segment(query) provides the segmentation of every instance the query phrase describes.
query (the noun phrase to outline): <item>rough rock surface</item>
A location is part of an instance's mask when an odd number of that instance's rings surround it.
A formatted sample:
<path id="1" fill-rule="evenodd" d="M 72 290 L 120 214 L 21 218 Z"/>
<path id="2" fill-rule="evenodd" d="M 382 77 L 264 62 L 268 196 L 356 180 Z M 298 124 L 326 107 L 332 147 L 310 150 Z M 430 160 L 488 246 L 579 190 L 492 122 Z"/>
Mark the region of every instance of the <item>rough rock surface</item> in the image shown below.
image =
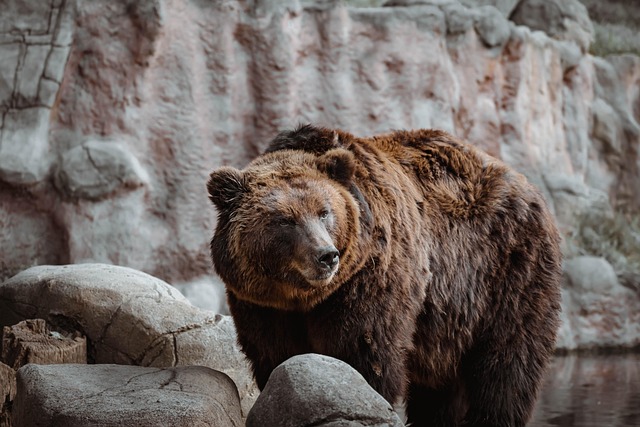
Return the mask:
<path id="1" fill-rule="evenodd" d="M 193 366 L 161 369 L 135 366 L 110 365 L 41 365 L 29 364 L 19 370 L 17 376 L 17 393 L 13 409 L 12 421 L 14 427 L 44 426 L 49 427 L 133 426 L 140 427 L 190 427 L 194 426 L 237 427 L 243 426 L 238 393 L 231 379 L 223 373 L 202 366 Z"/>
<path id="2" fill-rule="evenodd" d="M 594 40 L 594 29 L 585 6 L 577 0 L 521 0 L 512 12 L 510 17 L 515 23 L 526 26 L 534 30 L 540 30 L 555 38 L 572 41 L 576 43 L 583 52 L 588 51 L 589 47 Z"/>
<path id="3" fill-rule="evenodd" d="M 64 74 L 73 34 L 72 25 L 73 16 L 68 0 L 57 0 L 49 2 L 8 0 L 3 2 L 0 20 L 0 56 L 2 60 L 0 66 L 0 181 L 20 185 L 34 184 L 45 179 L 52 159 L 49 152 L 49 134 L 52 113 Z"/>
<path id="4" fill-rule="evenodd" d="M 640 208 L 640 90 L 640 58 L 631 54 L 596 58 L 584 53 L 591 36 L 588 18 L 575 1 L 548 0 L 544 9 L 534 9 L 542 0 L 477 0 L 483 8 L 467 8 L 455 0 L 412 1 L 416 5 L 358 9 L 333 1 L 190 2 L 102 0 L 88 2 L 13 0 L 4 3 L 0 26 L 0 200 L 0 280 L 33 265 L 96 262 L 130 266 L 171 282 L 187 282 L 212 272 L 207 247 L 216 220 L 204 187 L 208 172 L 221 165 L 244 166 L 278 131 L 306 122 L 342 128 L 363 136 L 400 128 L 438 127 L 467 139 L 526 174 L 544 192 L 566 236 L 570 237 L 585 212 L 607 214 L 615 207 L 637 213 Z M 502 12 L 515 8 L 512 19 L 545 30 L 538 32 L 502 19 L 493 7 Z M 101 152 L 100 162 L 92 163 L 93 153 Z"/>
<path id="5" fill-rule="evenodd" d="M 404 426 L 389 403 L 369 386 L 366 381 L 358 372 L 342 361 L 326 356 L 315 354 L 306 354 L 293 357 L 284 362 L 273 371 L 263 391 L 258 398 L 247 418 L 247 427 L 292 427 L 304 425 L 323 426 Z"/>
<path id="6" fill-rule="evenodd" d="M 566 281 L 563 291 L 563 324 L 559 334 L 559 348 L 570 350 L 578 348 L 587 349 L 594 349 L 599 347 L 622 348 L 626 347 L 631 348 L 640 346 L 640 294 L 620 284 L 613 268 L 604 258 L 581 256 L 565 262 L 565 275 Z"/>
<path id="7" fill-rule="evenodd" d="M 469 7 L 486 6 L 493 6 L 497 9 L 506 17 L 510 16 L 511 13 L 518 2 L 518 0 L 461 0 L 461 3 Z"/>
<path id="8" fill-rule="evenodd" d="M 98 200 L 114 194 L 122 188 L 134 189 L 144 185 L 149 179 L 146 172 L 132 154 L 128 152 L 126 146 L 113 142 L 88 141 L 63 153 L 54 176 L 56 187 L 63 194 L 71 198 L 79 199 Z"/>
<path id="9" fill-rule="evenodd" d="M 16 372 L 10 367 L 0 361 L 0 426 L 10 426 L 10 412 L 13 400 L 16 393 Z"/>
<path id="10" fill-rule="evenodd" d="M 95 264 L 80 264 L 65 266 L 39 266 L 26 270 L 0 285 L 0 326 L 12 325 L 26 318 L 43 318 L 53 325 L 66 326 L 82 332 L 87 338 L 89 360 L 93 363 L 111 363 L 158 367 L 202 365 L 224 372 L 236 383 L 246 414 L 257 396 L 257 390 L 245 358 L 237 346 L 235 330 L 231 318 L 194 307 L 174 288 L 160 280 L 129 268 Z"/>
<path id="11" fill-rule="evenodd" d="M 477 33 L 486 46 L 490 48 L 497 47 L 502 47 L 508 41 L 511 34 L 511 29 L 508 22 L 500 12 L 495 8 L 491 6 L 485 6 L 478 9 L 478 13 L 474 21 L 474 26 Z"/>
<path id="12" fill-rule="evenodd" d="M 177 289 L 188 299 L 190 303 L 197 307 L 217 313 L 226 315 L 230 314 L 226 299 L 226 294 L 224 285 L 220 278 L 216 276 L 202 276 L 187 282 L 178 282 L 171 284 Z"/>

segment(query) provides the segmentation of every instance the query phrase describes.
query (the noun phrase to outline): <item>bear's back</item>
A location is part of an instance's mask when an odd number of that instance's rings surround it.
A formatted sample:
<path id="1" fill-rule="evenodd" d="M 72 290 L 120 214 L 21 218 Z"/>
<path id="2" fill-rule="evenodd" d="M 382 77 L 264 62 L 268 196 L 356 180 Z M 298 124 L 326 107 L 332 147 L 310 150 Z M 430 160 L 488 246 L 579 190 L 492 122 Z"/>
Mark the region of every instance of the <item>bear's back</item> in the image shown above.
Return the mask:
<path id="1" fill-rule="evenodd" d="M 431 214 L 441 212 L 447 215 L 465 218 L 480 215 L 491 215 L 497 209 L 506 209 L 514 207 L 513 202 L 508 200 L 508 194 L 516 194 L 528 202 L 540 199 L 536 191 L 523 176 L 514 171 L 499 160 L 441 130 L 426 129 L 394 132 L 365 138 L 358 138 L 349 133 L 343 131 L 305 125 L 291 131 L 282 132 L 272 140 L 266 152 L 285 150 L 300 150 L 318 155 L 323 154 L 332 149 L 341 148 L 351 151 L 362 164 L 359 175 L 362 185 L 377 178 L 379 186 L 384 179 L 387 186 L 397 187 L 415 200 L 424 198 L 424 205 L 432 208 Z M 411 195 L 416 189 L 420 194 Z"/>

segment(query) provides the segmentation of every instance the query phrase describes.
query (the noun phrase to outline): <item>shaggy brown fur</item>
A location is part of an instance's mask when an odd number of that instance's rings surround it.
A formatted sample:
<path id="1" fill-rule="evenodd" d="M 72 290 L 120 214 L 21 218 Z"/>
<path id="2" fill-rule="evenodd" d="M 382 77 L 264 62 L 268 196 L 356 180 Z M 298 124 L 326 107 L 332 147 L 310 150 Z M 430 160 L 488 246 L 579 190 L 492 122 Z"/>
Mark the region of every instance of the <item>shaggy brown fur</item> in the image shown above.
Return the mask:
<path id="1" fill-rule="evenodd" d="M 293 355 L 314 352 L 340 358 L 355 368 L 391 403 L 407 397 L 409 422 L 416 426 L 524 426 L 530 415 L 542 376 L 554 348 L 559 312 L 560 253 L 558 232 L 541 196 L 523 177 L 499 161 L 441 131 L 425 130 L 392 133 L 370 138 L 358 138 L 344 132 L 307 126 L 276 136 L 266 153 L 241 170 L 222 168 L 212 173 L 207 188 L 220 216 L 210 248 L 215 268 L 227 285 L 229 303 L 242 348 L 251 361 L 259 388 L 263 388 L 273 368 Z"/>

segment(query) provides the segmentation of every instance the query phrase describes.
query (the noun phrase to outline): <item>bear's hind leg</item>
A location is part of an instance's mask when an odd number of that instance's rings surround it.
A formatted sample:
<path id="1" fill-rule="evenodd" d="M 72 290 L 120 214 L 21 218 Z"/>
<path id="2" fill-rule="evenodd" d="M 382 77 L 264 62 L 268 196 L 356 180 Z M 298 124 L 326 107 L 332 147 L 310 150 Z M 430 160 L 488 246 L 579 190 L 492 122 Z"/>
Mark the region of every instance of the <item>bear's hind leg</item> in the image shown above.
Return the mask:
<path id="1" fill-rule="evenodd" d="M 459 417 L 460 409 L 458 404 L 459 400 L 457 394 L 457 390 L 451 387 L 436 390 L 431 388 L 423 387 L 412 383 L 409 387 L 409 391 L 407 401 L 407 421 L 409 426 L 416 427 L 453 427 L 457 426 L 457 420 Z"/>
<path id="2" fill-rule="evenodd" d="M 495 346 L 491 351 L 485 345 L 482 351 L 477 350 L 466 356 L 463 365 L 463 369 L 468 401 L 468 410 L 462 425 L 466 427 L 524 427 L 530 417 L 537 395 L 537 390 L 543 376 L 547 358 L 543 355 L 536 355 L 535 350 L 528 348 L 518 349 L 515 343 L 509 348 Z"/>

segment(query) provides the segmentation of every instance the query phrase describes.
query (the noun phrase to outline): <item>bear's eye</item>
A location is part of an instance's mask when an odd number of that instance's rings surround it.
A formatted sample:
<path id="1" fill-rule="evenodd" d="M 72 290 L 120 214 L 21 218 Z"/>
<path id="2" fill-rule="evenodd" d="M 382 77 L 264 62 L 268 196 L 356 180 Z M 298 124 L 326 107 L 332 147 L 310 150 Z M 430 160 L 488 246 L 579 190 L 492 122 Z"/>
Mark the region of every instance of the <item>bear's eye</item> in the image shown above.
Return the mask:
<path id="1" fill-rule="evenodd" d="M 325 220 L 328 219 L 329 215 L 330 215 L 329 211 L 325 209 L 319 212 L 319 216 L 321 220 Z"/>
<path id="2" fill-rule="evenodd" d="M 295 221 L 293 218 L 285 217 L 281 217 L 276 220 L 276 224 L 280 226 L 291 226 L 295 225 Z"/>

